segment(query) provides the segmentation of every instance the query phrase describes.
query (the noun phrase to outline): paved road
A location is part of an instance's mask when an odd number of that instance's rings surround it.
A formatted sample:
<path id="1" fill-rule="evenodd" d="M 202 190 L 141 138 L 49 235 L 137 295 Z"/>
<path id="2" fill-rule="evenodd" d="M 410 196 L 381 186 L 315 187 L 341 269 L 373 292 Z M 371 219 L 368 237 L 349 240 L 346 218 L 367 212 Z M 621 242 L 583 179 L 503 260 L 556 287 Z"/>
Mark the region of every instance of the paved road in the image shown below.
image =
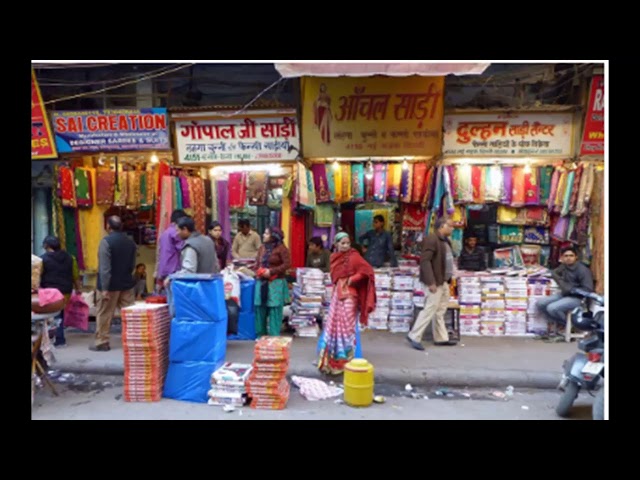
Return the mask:
<path id="1" fill-rule="evenodd" d="M 165 399 L 155 403 L 127 403 L 122 398 L 122 377 L 90 376 L 76 376 L 73 380 L 57 384 L 61 395 L 55 398 L 47 387 L 38 389 L 31 417 L 36 420 L 49 419 L 67 420 L 78 419 L 99 419 L 198 420 L 241 420 L 254 419 L 277 420 L 371 419 L 380 420 L 406 420 L 417 419 L 426 420 L 449 419 L 472 420 L 558 420 L 554 410 L 560 393 L 555 391 L 532 391 L 516 390 L 512 397 L 499 398 L 493 395 L 499 390 L 485 389 L 444 389 L 439 396 L 435 391 L 413 391 L 414 398 L 397 386 L 376 385 L 376 394 L 384 395 L 387 402 L 362 409 L 355 409 L 331 400 L 309 402 L 292 386 L 291 396 L 286 409 L 282 411 L 267 411 L 245 408 L 228 413 L 217 407 Z M 583 394 L 575 403 L 573 419 L 590 419 L 592 398 Z"/>

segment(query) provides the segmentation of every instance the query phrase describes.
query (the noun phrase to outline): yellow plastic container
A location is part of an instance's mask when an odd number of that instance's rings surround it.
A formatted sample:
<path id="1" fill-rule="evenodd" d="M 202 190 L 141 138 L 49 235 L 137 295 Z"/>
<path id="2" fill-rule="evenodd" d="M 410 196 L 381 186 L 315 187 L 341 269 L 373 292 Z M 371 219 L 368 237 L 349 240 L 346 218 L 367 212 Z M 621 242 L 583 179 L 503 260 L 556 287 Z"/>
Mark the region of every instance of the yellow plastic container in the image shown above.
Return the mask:
<path id="1" fill-rule="evenodd" d="M 374 367 L 367 360 L 359 358 L 352 360 L 345 365 L 344 378 L 344 400 L 347 405 L 354 407 L 368 407 L 373 403 L 374 391 Z"/>

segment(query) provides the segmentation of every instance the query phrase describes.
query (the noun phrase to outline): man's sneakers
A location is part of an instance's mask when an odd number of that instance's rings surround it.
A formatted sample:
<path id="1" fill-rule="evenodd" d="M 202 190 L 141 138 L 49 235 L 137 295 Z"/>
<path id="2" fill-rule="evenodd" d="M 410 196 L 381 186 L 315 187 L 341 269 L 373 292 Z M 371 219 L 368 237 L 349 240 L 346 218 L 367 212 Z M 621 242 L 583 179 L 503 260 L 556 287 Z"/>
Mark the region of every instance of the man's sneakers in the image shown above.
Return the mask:
<path id="1" fill-rule="evenodd" d="M 457 345 L 457 342 L 452 340 L 447 340 L 449 341 L 441 342 L 434 342 L 434 345 L 439 346 L 453 346 Z"/>
<path id="2" fill-rule="evenodd" d="M 97 352 L 103 352 L 110 351 L 110 347 L 108 343 L 102 343 L 104 344 L 97 345 L 93 345 L 89 347 L 89 350 Z"/>
<path id="3" fill-rule="evenodd" d="M 413 340 L 408 336 L 406 338 L 409 343 L 412 347 L 413 348 L 417 350 L 423 351 L 425 350 L 424 346 L 420 343 Z"/>

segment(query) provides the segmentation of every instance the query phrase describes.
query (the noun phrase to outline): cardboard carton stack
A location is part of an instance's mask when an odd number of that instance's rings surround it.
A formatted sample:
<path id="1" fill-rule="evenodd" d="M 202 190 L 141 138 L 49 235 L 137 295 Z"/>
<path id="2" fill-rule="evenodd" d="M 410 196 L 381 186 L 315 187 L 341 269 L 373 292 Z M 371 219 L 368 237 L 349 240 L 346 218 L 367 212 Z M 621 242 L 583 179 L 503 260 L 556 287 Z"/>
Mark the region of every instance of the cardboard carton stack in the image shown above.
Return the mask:
<path id="1" fill-rule="evenodd" d="M 503 277 L 497 276 L 484 276 L 480 278 L 482 290 L 482 295 L 480 331 L 481 335 L 497 336 L 505 334 L 505 293 Z"/>
<path id="2" fill-rule="evenodd" d="M 458 299 L 460 307 L 460 333 L 467 336 L 480 335 L 481 306 L 482 304 L 482 287 L 479 276 L 463 276 L 458 279 Z"/>
<path id="3" fill-rule="evenodd" d="M 515 336 L 523 336 L 527 335 L 527 318 L 528 298 L 527 277 L 504 277 L 505 291 L 505 306 L 506 310 L 505 315 L 505 334 Z"/>
<path id="4" fill-rule="evenodd" d="M 228 405 L 236 407 L 242 407 L 248 402 L 248 396 L 245 384 L 252 370 L 252 366 L 249 364 L 230 363 L 228 362 L 211 374 L 211 388 L 208 393 L 209 398 L 208 405 Z"/>
<path id="5" fill-rule="evenodd" d="M 286 374 L 290 363 L 290 345 L 293 338 L 276 336 L 264 336 L 257 341 L 254 350 L 253 369 L 247 381 L 247 392 L 251 400 L 250 408 L 280 410 L 285 408 L 289 398 L 290 386 L 286 378 Z"/>
<path id="6" fill-rule="evenodd" d="M 289 323 L 296 331 L 296 335 L 302 337 L 318 337 L 318 330 L 317 319 L 323 314 L 323 302 L 325 301 L 326 289 L 324 282 L 324 274 L 321 270 L 312 268 L 299 268 L 297 271 L 297 282 L 294 286 L 293 291 L 292 314 Z"/>

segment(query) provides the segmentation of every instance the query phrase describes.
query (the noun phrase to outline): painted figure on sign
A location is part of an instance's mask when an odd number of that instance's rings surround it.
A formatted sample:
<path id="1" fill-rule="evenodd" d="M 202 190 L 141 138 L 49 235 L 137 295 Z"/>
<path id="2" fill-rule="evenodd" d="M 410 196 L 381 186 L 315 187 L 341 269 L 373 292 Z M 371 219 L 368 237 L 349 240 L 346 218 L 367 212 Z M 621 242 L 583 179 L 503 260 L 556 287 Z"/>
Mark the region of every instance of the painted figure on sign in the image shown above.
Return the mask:
<path id="1" fill-rule="evenodd" d="M 314 110 L 314 126 L 319 129 L 320 135 L 322 142 L 328 145 L 331 143 L 330 130 L 332 115 L 330 106 L 331 102 L 331 98 L 327 93 L 327 88 L 324 83 L 320 85 L 319 94 L 313 106 Z"/>

